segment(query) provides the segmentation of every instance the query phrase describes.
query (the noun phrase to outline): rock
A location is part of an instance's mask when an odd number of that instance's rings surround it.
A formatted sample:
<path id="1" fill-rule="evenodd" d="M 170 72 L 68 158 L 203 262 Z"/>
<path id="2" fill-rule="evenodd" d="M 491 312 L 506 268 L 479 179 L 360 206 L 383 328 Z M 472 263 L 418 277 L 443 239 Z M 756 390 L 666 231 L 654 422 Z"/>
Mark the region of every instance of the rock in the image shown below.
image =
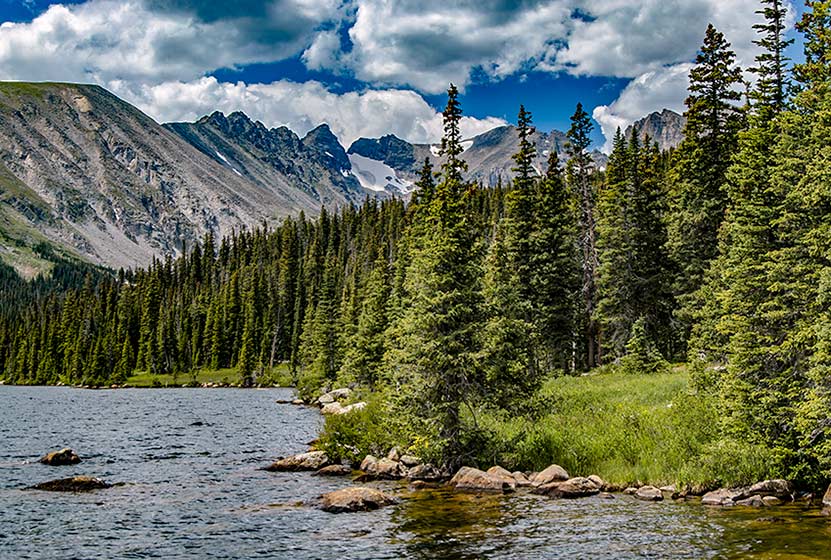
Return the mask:
<path id="1" fill-rule="evenodd" d="M 730 506 L 734 505 L 737 498 L 742 494 L 741 490 L 721 489 L 706 493 L 702 498 L 701 505 L 716 506 Z"/>
<path id="2" fill-rule="evenodd" d="M 597 475 L 591 475 L 587 478 L 591 481 L 596 485 L 599 490 L 603 490 L 606 486 L 606 484 L 604 480 Z"/>
<path id="3" fill-rule="evenodd" d="M 462 467 L 453 477 L 450 481 L 450 485 L 459 490 L 487 491 L 502 492 L 509 492 L 513 491 L 515 487 L 515 483 L 503 479 L 471 467 Z"/>
<path id="4" fill-rule="evenodd" d="M 293 399 L 290 403 L 290 404 L 298 406 L 302 406 L 306 404 L 304 400 L 299 398 L 295 399 Z"/>
<path id="5" fill-rule="evenodd" d="M 512 473 L 500 466 L 493 466 L 486 471 L 486 473 L 491 475 L 504 480 L 516 486 L 516 480 Z"/>
<path id="6" fill-rule="evenodd" d="M 822 500 L 822 505 L 827 507 L 831 507 L 831 486 L 830 484 Z"/>
<path id="7" fill-rule="evenodd" d="M 280 459 L 264 469 L 268 471 L 304 471 L 308 470 L 317 471 L 331 463 L 325 452 L 321 451 L 312 451 L 300 454 Z"/>
<path id="8" fill-rule="evenodd" d="M 400 455 L 399 451 L 397 447 L 393 447 L 389 452 L 386 458 L 392 461 L 399 462 L 400 460 Z"/>
<path id="9" fill-rule="evenodd" d="M 100 479 L 87 476 L 75 476 L 75 477 L 60 479 L 37 484 L 29 488 L 43 491 L 66 492 L 86 492 L 99 489 L 110 488 L 112 485 Z"/>
<path id="10" fill-rule="evenodd" d="M 331 513 L 337 513 L 367 511 L 378 509 L 382 507 L 396 503 L 396 500 L 380 491 L 375 489 L 364 487 L 351 487 L 327 493 L 322 496 L 322 502 L 321 509 Z"/>
<path id="11" fill-rule="evenodd" d="M 643 486 L 636 491 L 634 495 L 635 498 L 644 501 L 663 501 L 663 494 L 661 490 L 653 486 Z"/>
<path id="12" fill-rule="evenodd" d="M 368 472 L 372 469 L 375 464 L 377 464 L 378 460 L 377 458 L 371 455 L 367 455 L 361 463 L 359 468 L 361 471 Z"/>
<path id="13" fill-rule="evenodd" d="M 347 476 L 352 473 L 352 469 L 345 465 L 339 465 L 330 465 L 322 468 L 314 472 L 311 476 Z"/>
<path id="14" fill-rule="evenodd" d="M 598 494 L 599 498 L 610 500 L 615 499 L 615 497 L 613 494 L 606 492 L 602 492 Z"/>
<path id="15" fill-rule="evenodd" d="M 630 486 L 624 489 L 623 492 L 626 495 L 633 495 L 637 492 L 638 488 Z"/>
<path id="16" fill-rule="evenodd" d="M 444 478 L 442 472 L 431 464 L 420 464 L 409 469 L 407 473 L 407 478 L 412 481 L 437 482 Z"/>
<path id="17" fill-rule="evenodd" d="M 321 413 L 325 415 L 338 415 L 343 413 L 343 407 L 340 403 L 335 401 L 336 402 L 331 402 L 324 405 L 321 410 Z"/>
<path id="18" fill-rule="evenodd" d="M 52 466 L 57 466 L 72 465 L 81 462 L 80 458 L 71 448 L 63 448 L 61 450 L 50 452 L 40 458 L 39 462 L 45 464 Z"/>
<path id="19" fill-rule="evenodd" d="M 562 481 L 556 481 L 537 487 L 533 493 L 542 494 L 554 498 L 572 499 L 591 496 L 600 493 L 600 489 L 592 481 L 587 478 L 581 477 L 577 477 Z"/>
<path id="20" fill-rule="evenodd" d="M 778 479 L 774 480 L 768 480 L 756 483 L 749 488 L 743 491 L 741 495 L 737 500 L 742 500 L 754 496 L 774 496 L 780 499 L 791 501 L 792 499 L 793 487 L 791 483 L 785 480 Z"/>
<path id="21" fill-rule="evenodd" d="M 316 401 L 318 405 L 323 406 L 339 401 L 347 399 L 351 394 L 351 390 L 347 388 L 340 388 L 325 393 L 320 396 Z"/>
<path id="22" fill-rule="evenodd" d="M 366 407 L 366 402 L 361 401 L 341 408 L 336 414 L 347 414 L 353 411 L 361 410 Z M 336 402 L 332 404 L 337 404 Z"/>
<path id="23" fill-rule="evenodd" d="M 512 475 L 516 483 L 516 487 L 531 487 L 531 482 L 528 478 L 524 473 L 520 471 L 515 471 Z"/>
<path id="24" fill-rule="evenodd" d="M 559 465 L 553 464 L 535 475 L 531 480 L 533 486 L 537 487 L 557 481 L 565 481 L 570 478 L 567 472 L 561 467 Z"/>
<path id="25" fill-rule="evenodd" d="M 409 455 L 402 455 L 399 461 L 407 467 L 411 468 L 421 464 L 421 460 L 415 456 Z"/>
<path id="26" fill-rule="evenodd" d="M 784 501 L 774 496 L 762 496 L 762 501 L 765 506 L 774 506 L 781 505 Z"/>
<path id="27" fill-rule="evenodd" d="M 677 492 L 677 488 L 675 484 L 674 484 L 663 486 L 659 489 L 663 492 L 667 493 L 674 494 Z"/>
<path id="28" fill-rule="evenodd" d="M 367 456 L 362 462 L 360 466 L 360 470 L 364 471 L 369 477 L 382 479 L 393 480 L 401 479 L 408 475 L 408 469 L 402 463 L 385 458 L 379 460 L 372 456 Z"/>
<path id="29" fill-rule="evenodd" d="M 425 489 L 432 488 L 436 488 L 438 483 L 424 480 L 412 480 L 410 483 L 410 487 L 415 490 Z"/>
<path id="30" fill-rule="evenodd" d="M 734 501 L 734 505 L 749 507 L 764 507 L 764 502 L 762 497 L 758 496 L 751 496 L 751 497 L 739 500 Z"/>

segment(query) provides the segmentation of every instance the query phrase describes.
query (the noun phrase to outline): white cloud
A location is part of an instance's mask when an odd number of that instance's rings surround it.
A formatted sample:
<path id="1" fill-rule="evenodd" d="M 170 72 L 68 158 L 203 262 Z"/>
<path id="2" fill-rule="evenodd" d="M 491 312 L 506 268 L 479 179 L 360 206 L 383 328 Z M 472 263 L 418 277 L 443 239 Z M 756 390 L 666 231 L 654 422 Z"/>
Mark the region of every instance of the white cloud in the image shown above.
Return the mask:
<path id="1" fill-rule="evenodd" d="M 54 5 L 29 23 L 4 23 L 0 28 L 0 79 L 87 81 L 105 83 L 116 80 L 155 84 L 171 80 L 192 80 L 216 69 L 287 58 L 306 46 L 315 27 L 332 13 L 322 8 L 314 19 L 310 19 L 311 2 L 289 2 L 280 12 L 255 25 L 247 18 L 217 19 L 207 23 L 188 11 L 167 11 L 150 9 L 142 0 L 94 0 L 75 6 Z"/>
<path id="2" fill-rule="evenodd" d="M 637 120 L 653 111 L 667 108 L 682 114 L 684 110 L 684 100 L 687 94 L 688 74 L 693 64 L 685 63 L 645 73 L 631 81 L 615 101 L 609 106 L 598 106 L 593 111 L 593 118 L 600 124 L 606 143 L 603 149 L 608 152 L 611 148 L 611 142 L 618 126 L 622 130 Z"/>
<path id="3" fill-rule="evenodd" d="M 225 112 L 242 111 L 253 119 L 262 121 L 268 127 L 284 125 L 301 135 L 323 122 L 327 123 L 346 147 L 359 137 L 376 137 L 390 133 L 414 143 L 436 142 L 440 139 L 442 130 L 442 117 L 416 92 L 404 90 L 372 90 L 339 94 L 330 92 L 321 83 L 313 81 L 299 83 L 279 81 L 268 84 L 221 83 L 211 76 L 188 82 L 171 82 L 132 90 L 122 84 L 111 84 L 112 90 L 160 121 L 192 121 L 216 110 Z M 463 136 L 470 137 L 506 123 L 496 118 L 479 119 L 464 117 L 462 123 Z"/>

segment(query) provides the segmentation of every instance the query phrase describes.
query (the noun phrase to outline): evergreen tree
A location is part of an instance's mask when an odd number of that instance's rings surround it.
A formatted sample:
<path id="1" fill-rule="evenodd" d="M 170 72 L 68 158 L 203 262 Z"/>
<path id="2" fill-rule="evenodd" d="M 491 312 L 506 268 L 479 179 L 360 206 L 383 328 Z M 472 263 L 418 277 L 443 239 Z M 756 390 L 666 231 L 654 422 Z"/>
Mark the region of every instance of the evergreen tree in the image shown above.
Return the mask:
<path id="1" fill-rule="evenodd" d="M 593 162 L 588 150 L 591 143 L 590 136 L 593 126 L 582 105 L 578 103 L 575 113 L 571 118 L 571 126 L 567 134 L 568 140 L 566 150 L 569 156 L 568 172 L 569 182 L 576 194 L 578 207 L 578 246 L 581 257 L 582 277 L 581 295 L 582 299 L 581 320 L 584 325 L 585 357 L 580 362 L 587 368 L 592 368 L 601 362 L 601 351 L 599 341 L 599 326 L 596 319 L 597 297 L 597 271 L 599 264 L 597 250 L 597 240 L 595 207 L 596 201 L 595 187 L 592 181 Z"/>
<path id="2" fill-rule="evenodd" d="M 670 208 L 668 230 L 668 249 L 677 269 L 675 291 L 680 307 L 677 313 L 683 339 L 687 338 L 694 314 L 701 304 L 695 293 L 703 283 L 705 274 L 718 249 L 718 232 L 726 210 L 725 174 L 737 145 L 737 135 L 743 124 L 742 110 L 737 106 L 740 96 L 737 86 L 742 83 L 741 69 L 734 65 L 735 55 L 722 34 L 709 24 L 695 67 L 690 72 L 689 95 L 685 102 L 687 107 L 684 140 L 676 151 L 670 177 Z"/>
<path id="3" fill-rule="evenodd" d="M 755 113 L 764 121 L 769 120 L 783 111 L 786 107 L 791 86 L 787 70 L 788 59 L 783 52 L 793 43 L 793 39 L 785 39 L 787 11 L 781 0 L 761 0 L 764 8 L 756 12 L 765 18 L 765 23 L 752 26 L 763 36 L 753 42 L 763 50 L 756 58 L 757 66 L 748 70 L 757 75 L 757 81 L 751 93 Z"/>

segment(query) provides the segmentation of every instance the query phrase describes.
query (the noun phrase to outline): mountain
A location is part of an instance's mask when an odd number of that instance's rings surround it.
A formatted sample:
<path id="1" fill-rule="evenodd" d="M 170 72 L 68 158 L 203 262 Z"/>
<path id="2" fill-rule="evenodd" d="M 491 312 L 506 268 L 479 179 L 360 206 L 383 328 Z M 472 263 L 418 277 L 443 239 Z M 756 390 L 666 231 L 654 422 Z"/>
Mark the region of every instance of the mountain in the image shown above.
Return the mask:
<path id="1" fill-rule="evenodd" d="M 239 171 L 198 150 L 180 136 L 98 86 L 43 83 L 39 84 L 0 83 L 0 213 L 4 218 L 5 252 L 25 251 L 44 239 L 70 253 L 92 262 L 114 267 L 144 265 L 154 256 L 179 254 L 186 246 L 192 246 L 209 230 L 222 237 L 233 230 L 276 219 L 303 210 L 317 210 L 320 202 L 310 193 L 297 190 L 284 180 L 266 186 L 244 178 Z"/>
<path id="2" fill-rule="evenodd" d="M 323 124 L 311 131 L 302 139 L 286 127 L 268 129 L 261 122 L 254 122 L 241 112 L 234 112 L 226 117 L 223 113 L 216 112 L 193 123 L 175 123 L 162 125 L 168 130 L 174 133 L 215 162 L 263 190 L 275 190 L 285 197 L 301 197 L 305 202 L 303 210 L 317 212 L 321 205 L 332 206 L 361 201 L 368 194 L 351 172 L 351 165 L 345 150 L 327 125 Z"/>
<path id="3" fill-rule="evenodd" d="M 411 144 L 390 134 L 377 139 L 359 138 L 346 150 L 354 167 L 358 164 L 367 167 L 374 165 L 385 180 L 380 182 L 386 186 L 403 184 L 412 185 L 425 159 L 429 159 L 435 168 L 440 165 L 439 145 Z M 512 168 L 516 165 L 511 157 L 518 151 L 519 143 L 515 126 L 497 127 L 463 142 L 464 151 L 462 157 L 468 164 L 467 177 L 488 186 L 494 186 L 500 182 L 507 183 L 513 176 Z M 567 139 L 565 133 L 555 130 L 549 133 L 534 131 L 532 139 L 537 147 L 537 157 L 533 165 L 541 175 L 547 166 L 548 154 L 555 149 L 564 163 L 566 159 L 565 146 Z M 596 150 L 592 155 L 599 167 L 605 167 L 607 157 Z"/>
<path id="4" fill-rule="evenodd" d="M 628 127 L 625 132 L 625 137 L 631 139 L 634 129 L 639 130 L 639 137 L 642 141 L 647 135 L 656 142 L 661 150 L 665 150 L 677 147 L 684 139 L 683 130 L 687 120 L 681 115 L 669 109 L 665 109 L 660 112 L 654 112 L 641 119 Z"/>

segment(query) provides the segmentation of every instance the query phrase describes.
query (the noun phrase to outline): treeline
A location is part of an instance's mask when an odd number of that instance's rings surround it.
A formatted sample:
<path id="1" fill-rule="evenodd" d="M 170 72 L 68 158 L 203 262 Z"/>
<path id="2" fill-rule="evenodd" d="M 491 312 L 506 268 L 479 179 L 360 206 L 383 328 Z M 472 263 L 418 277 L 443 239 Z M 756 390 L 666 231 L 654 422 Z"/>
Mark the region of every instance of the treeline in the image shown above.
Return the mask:
<path id="1" fill-rule="evenodd" d="M 465 181 L 457 90 L 451 85 L 444 117 L 441 170 L 425 162 L 411 202 L 375 201 L 317 217 L 290 219 L 275 229 L 239 233 L 218 243 L 209 236 L 185 257 L 41 295 L 4 308 L 0 324 L 0 366 L 8 382 L 119 384 L 135 371 L 188 374 L 198 368 L 236 367 L 247 384 L 268 381 L 275 365 L 288 363 L 300 391 L 309 394 L 325 385 L 350 384 L 383 397 L 390 430 L 398 430 L 404 443 L 422 442 L 423 452 L 448 465 L 461 463 L 478 442 L 477 407 L 491 407 L 512 414 L 528 414 L 537 388 L 547 376 L 585 371 L 602 364 L 617 364 L 634 373 L 660 372 L 671 361 L 688 359 L 696 365 L 695 390 L 719 396 L 725 436 L 774 449 L 782 476 L 816 481 L 831 474 L 831 147 L 831 1 L 810 1 L 798 28 L 805 36 L 805 61 L 790 70 L 785 54 L 785 9 L 778 0 L 762 0 L 755 83 L 746 85 L 728 40 L 710 25 L 690 76 L 684 141 L 675 151 L 661 153 L 651 139 L 617 133 L 607 169 L 598 169 L 588 153 L 592 123 L 580 104 L 571 119 L 564 169 L 555 153 L 541 174 L 532 166 L 536 156 L 531 115 L 521 106 L 518 118 L 519 146 L 511 185 L 487 190 Z"/>

